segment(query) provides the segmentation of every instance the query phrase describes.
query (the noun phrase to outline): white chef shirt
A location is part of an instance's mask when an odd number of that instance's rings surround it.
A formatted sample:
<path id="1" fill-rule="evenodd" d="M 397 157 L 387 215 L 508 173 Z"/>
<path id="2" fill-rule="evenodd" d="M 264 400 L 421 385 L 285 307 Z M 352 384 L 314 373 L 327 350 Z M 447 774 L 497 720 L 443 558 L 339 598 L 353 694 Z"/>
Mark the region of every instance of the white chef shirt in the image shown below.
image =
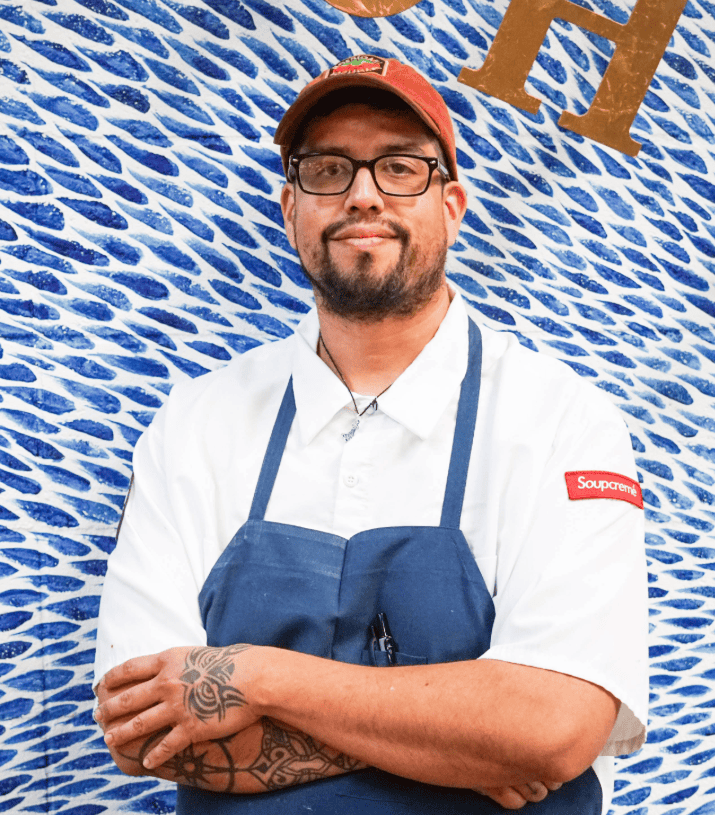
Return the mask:
<path id="1" fill-rule="evenodd" d="M 128 658 L 173 647 L 206 644 L 197 595 L 222 551 L 247 519 L 259 471 L 282 396 L 292 373 L 297 408 L 265 520 L 311 528 L 348 538 L 366 529 L 401 525 L 439 526 L 461 382 L 468 362 L 467 309 L 457 293 L 434 338 L 378 401 L 378 411 L 367 411 L 351 441 L 343 439 L 356 416 L 346 388 L 316 354 L 319 327 L 316 312 L 307 314 L 292 337 L 253 349 L 216 372 L 178 384 L 137 445 L 134 457 L 135 477 L 117 547 L 110 558 L 100 609 L 95 678 Z M 648 701 L 646 575 L 642 510 L 616 499 L 568 500 L 565 471 L 600 470 L 637 478 L 629 436 L 620 414 L 601 391 L 583 381 L 565 364 L 521 347 L 513 335 L 482 328 L 483 350 L 481 392 L 461 527 L 494 600 L 496 615 L 488 657 L 578 676 L 605 688 L 621 701 L 620 713 L 605 749 L 594 765 L 604 790 L 604 814 L 612 791 L 612 756 L 636 751 L 644 741 Z"/>

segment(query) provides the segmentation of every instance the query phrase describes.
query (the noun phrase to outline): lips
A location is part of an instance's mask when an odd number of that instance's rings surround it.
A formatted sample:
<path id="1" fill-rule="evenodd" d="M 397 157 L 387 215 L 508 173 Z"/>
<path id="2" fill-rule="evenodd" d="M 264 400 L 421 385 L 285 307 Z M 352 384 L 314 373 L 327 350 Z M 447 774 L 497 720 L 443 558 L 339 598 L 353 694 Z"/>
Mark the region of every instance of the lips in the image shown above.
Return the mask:
<path id="1" fill-rule="evenodd" d="M 332 236 L 333 240 L 362 239 L 371 238 L 395 238 L 396 236 L 392 231 L 378 228 L 352 227 L 339 231 L 336 235 Z"/>
<path id="2" fill-rule="evenodd" d="M 397 240 L 405 244 L 410 240 L 409 232 L 396 221 L 389 220 L 381 222 L 371 222 L 351 219 L 334 223 L 325 228 L 321 235 L 321 240 L 326 247 L 328 243 L 334 241 L 339 242 L 343 241 L 351 242 L 354 246 L 364 242 L 363 246 L 376 245 L 385 240 Z"/>

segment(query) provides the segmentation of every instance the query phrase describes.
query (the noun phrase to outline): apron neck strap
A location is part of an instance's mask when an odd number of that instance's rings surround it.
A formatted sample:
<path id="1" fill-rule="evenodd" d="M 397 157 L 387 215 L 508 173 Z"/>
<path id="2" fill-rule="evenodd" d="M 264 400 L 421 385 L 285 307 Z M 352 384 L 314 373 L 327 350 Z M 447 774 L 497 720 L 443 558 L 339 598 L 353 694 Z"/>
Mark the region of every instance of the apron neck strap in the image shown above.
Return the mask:
<path id="1" fill-rule="evenodd" d="M 440 526 L 459 529 L 475 429 L 481 380 L 482 352 L 481 333 L 477 325 L 470 318 L 469 323 L 469 354 L 467 370 L 462 383 L 458 406 L 455 430 L 441 519 Z"/>
<path id="2" fill-rule="evenodd" d="M 296 411 L 294 394 L 291 376 L 286 389 L 271 435 L 259 476 L 248 520 L 263 520 L 272 491 L 288 436 Z"/>

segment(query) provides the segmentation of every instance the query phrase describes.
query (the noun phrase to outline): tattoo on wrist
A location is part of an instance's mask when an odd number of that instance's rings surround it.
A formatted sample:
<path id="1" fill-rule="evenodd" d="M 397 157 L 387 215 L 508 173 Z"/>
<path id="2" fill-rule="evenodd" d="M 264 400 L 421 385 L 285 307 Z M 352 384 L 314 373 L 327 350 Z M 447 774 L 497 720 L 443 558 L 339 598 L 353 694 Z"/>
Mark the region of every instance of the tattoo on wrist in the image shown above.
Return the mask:
<path id="1" fill-rule="evenodd" d="M 235 667 L 232 657 L 252 646 L 244 644 L 240 644 L 223 648 L 201 647 L 194 648 L 186 654 L 184 670 L 179 680 L 184 683 L 184 707 L 203 722 L 215 717 L 221 722 L 229 708 L 245 706 L 246 702 L 244 694 L 230 683 Z"/>
<path id="2" fill-rule="evenodd" d="M 265 717 L 262 721 L 263 729 L 263 736 L 260 755 L 247 770 L 268 790 L 275 790 L 294 785 L 324 778 L 362 768 L 362 763 L 324 745 L 305 734 L 286 726 L 281 726 Z"/>
<path id="3" fill-rule="evenodd" d="M 268 718 L 262 718 L 263 733 L 259 755 L 249 764 L 238 764 L 231 754 L 231 742 L 242 734 L 199 744 L 192 744 L 163 764 L 160 769 L 162 776 L 189 786 L 223 792 L 239 792 L 240 776 L 248 775 L 258 782 L 262 791 L 272 791 L 365 768 L 364 763 L 345 755 L 286 725 L 280 725 Z M 167 728 L 151 735 L 134 754 L 119 753 L 122 757 L 142 766 L 144 757 L 157 745 L 171 728 Z"/>

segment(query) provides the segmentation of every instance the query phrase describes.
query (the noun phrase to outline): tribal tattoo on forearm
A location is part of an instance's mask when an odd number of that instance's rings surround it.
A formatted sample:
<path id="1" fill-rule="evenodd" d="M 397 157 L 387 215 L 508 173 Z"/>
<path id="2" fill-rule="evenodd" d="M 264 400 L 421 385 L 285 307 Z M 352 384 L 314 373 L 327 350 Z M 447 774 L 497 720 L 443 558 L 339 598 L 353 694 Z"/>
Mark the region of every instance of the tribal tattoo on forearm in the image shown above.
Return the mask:
<path id="1" fill-rule="evenodd" d="M 301 732 L 285 726 L 280 726 L 270 719 L 262 719 L 263 735 L 260 755 L 246 771 L 250 773 L 268 790 L 275 790 L 348 772 L 362 768 L 366 765 L 316 741 L 311 737 Z"/>
<path id="2" fill-rule="evenodd" d="M 179 679 L 184 685 L 184 707 L 204 723 L 214 717 L 221 721 L 229 708 L 245 706 L 246 702 L 244 694 L 230 683 L 235 667 L 233 656 L 252 647 L 246 644 L 239 644 L 222 648 L 200 647 L 193 648 L 186 656 L 184 669 Z"/>
<path id="3" fill-rule="evenodd" d="M 241 776 L 249 776 L 258 782 L 260 791 L 273 791 L 299 784 L 363 769 L 368 765 L 322 744 L 304 733 L 264 717 L 261 721 L 263 733 L 259 755 L 249 764 L 240 764 L 233 758 L 231 750 L 233 740 L 239 738 L 241 734 L 197 745 L 191 745 L 167 761 L 159 768 L 161 776 L 189 786 L 223 792 L 241 792 Z M 168 728 L 151 735 L 134 754 L 120 753 L 124 758 L 141 765 L 145 756 L 169 732 Z"/>
<path id="4" fill-rule="evenodd" d="M 168 760 L 155 771 L 157 775 L 189 786 L 218 791 L 229 792 L 233 790 L 237 771 L 230 754 L 225 745 L 231 738 L 208 742 L 201 745 L 192 744 Z M 131 752 L 126 748 L 118 751 L 120 756 L 143 768 L 144 757 L 170 732 L 171 728 L 165 728 L 154 733 L 142 743 L 137 752 Z"/>

